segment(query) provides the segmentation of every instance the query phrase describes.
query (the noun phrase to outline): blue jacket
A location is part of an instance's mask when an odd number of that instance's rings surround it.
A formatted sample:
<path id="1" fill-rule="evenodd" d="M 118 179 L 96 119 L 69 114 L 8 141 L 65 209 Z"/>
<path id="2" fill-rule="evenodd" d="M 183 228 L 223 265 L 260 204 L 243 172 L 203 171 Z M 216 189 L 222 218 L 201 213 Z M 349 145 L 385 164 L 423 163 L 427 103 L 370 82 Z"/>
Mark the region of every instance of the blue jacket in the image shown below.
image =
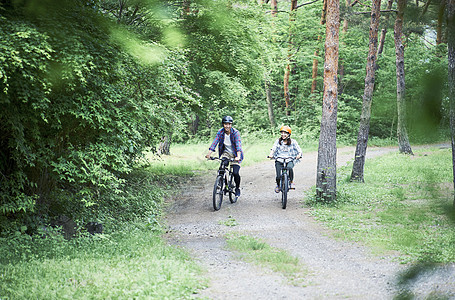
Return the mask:
<path id="1" fill-rule="evenodd" d="M 244 156 L 241 144 L 241 140 L 239 131 L 234 128 L 231 128 L 230 139 L 236 156 L 240 150 L 241 154 L 239 163 L 243 160 Z M 209 150 L 214 151 L 215 151 L 216 146 L 218 143 L 218 150 L 219 156 L 224 152 L 225 148 L 224 141 L 225 133 L 224 128 L 221 128 L 217 133 L 214 140 L 209 149 Z"/>

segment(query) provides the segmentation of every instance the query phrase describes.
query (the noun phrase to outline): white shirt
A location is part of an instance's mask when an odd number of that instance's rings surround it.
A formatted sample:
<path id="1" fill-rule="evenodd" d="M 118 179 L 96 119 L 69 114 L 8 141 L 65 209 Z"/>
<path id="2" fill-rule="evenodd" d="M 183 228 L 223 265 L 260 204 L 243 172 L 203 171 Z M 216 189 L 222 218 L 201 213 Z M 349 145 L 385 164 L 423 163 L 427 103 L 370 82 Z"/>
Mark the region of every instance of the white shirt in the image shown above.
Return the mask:
<path id="1" fill-rule="evenodd" d="M 225 151 L 227 152 L 235 155 L 232 145 L 230 137 L 230 135 L 228 135 L 225 133 L 224 139 Z"/>

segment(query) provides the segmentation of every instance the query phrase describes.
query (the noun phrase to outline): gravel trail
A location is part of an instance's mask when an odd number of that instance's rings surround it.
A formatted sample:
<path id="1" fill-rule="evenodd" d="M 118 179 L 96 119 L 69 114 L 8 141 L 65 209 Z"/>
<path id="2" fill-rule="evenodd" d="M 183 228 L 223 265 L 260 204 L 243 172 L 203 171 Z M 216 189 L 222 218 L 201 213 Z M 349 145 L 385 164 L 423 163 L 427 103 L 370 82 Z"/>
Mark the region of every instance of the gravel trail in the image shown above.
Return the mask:
<path id="1" fill-rule="evenodd" d="M 213 212 L 211 196 L 216 170 L 192 178 L 191 185 L 184 189 L 182 193 L 169 201 L 165 219 L 169 229 L 165 237 L 170 244 L 183 248 L 191 253 L 207 272 L 206 276 L 210 279 L 209 287 L 200 291 L 195 297 L 206 299 L 393 299 L 400 295 L 412 295 L 411 299 L 455 299 L 455 265 L 433 266 L 420 269 L 394 262 L 393 257 L 379 257 L 372 255 L 370 250 L 361 244 L 334 239 L 329 230 L 321 226 L 308 214 L 309 210 L 302 205 L 301 201 L 305 191 L 315 185 L 317 156 L 317 152 L 305 153 L 300 163 L 294 167 L 296 190 L 289 193 L 287 210 L 282 210 L 280 194 L 274 194 L 275 178 L 273 161 L 269 161 L 247 167 L 242 167 L 240 173 L 242 177 L 242 195 L 237 203 L 232 204 L 225 198 L 220 211 Z M 273 247 L 283 249 L 299 259 L 309 272 L 297 285 L 293 284 L 282 275 L 239 259 L 237 254 L 227 249 L 225 235 L 233 232 L 260 238 Z M 353 160 L 355 148 L 348 147 L 337 150 L 337 166 L 342 166 Z M 367 159 L 397 150 L 397 148 L 368 148 Z M 415 276 L 399 284 L 397 282 L 398 275 L 411 270 L 417 271 Z M 225 226 L 229 220 L 234 220 L 237 226 Z"/>

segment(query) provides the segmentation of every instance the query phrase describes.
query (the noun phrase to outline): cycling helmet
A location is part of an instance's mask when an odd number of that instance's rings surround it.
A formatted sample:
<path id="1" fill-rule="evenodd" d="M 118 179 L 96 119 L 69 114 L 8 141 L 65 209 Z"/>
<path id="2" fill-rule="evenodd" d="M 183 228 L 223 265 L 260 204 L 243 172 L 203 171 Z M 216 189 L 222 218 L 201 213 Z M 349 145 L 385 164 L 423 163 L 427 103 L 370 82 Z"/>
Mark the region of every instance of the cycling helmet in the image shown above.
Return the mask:
<path id="1" fill-rule="evenodd" d="M 222 121 L 223 125 L 225 123 L 231 123 L 232 125 L 233 121 L 233 118 L 230 116 L 226 116 L 224 117 L 223 117 Z"/>
<path id="2" fill-rule="evenodd" d="M 291 129 L 289 126 L 281 126 L 280 131 L 280 132 L 284 132 L 282 131 L 289 133 L 290 136 L 292 130 Z"/>

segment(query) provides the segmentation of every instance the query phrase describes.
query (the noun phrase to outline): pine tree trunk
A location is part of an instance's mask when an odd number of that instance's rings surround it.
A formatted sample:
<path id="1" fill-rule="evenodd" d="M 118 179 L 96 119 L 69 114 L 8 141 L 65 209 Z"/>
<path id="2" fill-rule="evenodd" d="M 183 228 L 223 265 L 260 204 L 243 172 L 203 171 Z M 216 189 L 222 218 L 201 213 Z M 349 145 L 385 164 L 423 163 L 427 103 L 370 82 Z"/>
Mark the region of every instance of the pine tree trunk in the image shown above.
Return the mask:
<path id="1" fill-rule="evenodd" d="M 158 153 L 161 155 L 170 155 L 170 150 L 171 138 L 169 134 L 168 136 L 166 136 L 162 137 L 162 141 L 159 146 Z"/>
<path id="2" fill-rule="evenodd" d="M 444 13 L 446 6 L 446 1 L 441 1 L 441 2 L 438 14 L 437 30 L 437 34 L 436 43 L 437 45 L 441 44 L 443 40 L 442 35 L 442 24 L 444 20 Z"/>
<path id="3" fill-rule="evenodd" d="M 454 180 L 453 184 L 454 186 L 454 192 L 455 190 L 455 0 L 449 0 L 447 6 L 447 24 L 448 56 L 448 75 L 450 107 L 450 124 L 451 134 L 452 156 L 452 161 Z M 454 197 L 453 205 L 455 209 L 455 195 Z"/>
<path id="4" fill-rule="evenodd" d="M 340 12 L 339 0 L 327 0 L 326 31 L 325 53 L 324 74 L 324 90 L 322 114 L 318 154 L 316 188 L 316 195 L 319 200 L 328 201 L 336 201 L 336 151 L 337 104 L 338 86 L 337 80 L 338 64 L 339 40 Z"/>
<path id="5" fill-rule="evenodd" d="M 294 46 L 294 28 L 296 8 L 297 4 L 297 0 L 291 0 L 291 4 L 289 22 L 288 50 L 287 63 L 285 70 L 284 79 L 284 94 L 286 109 L 286 115 L 290 116 L 290 104 L 289 81 L 290 75 L 291 73 L 292 53 Z"/>
<path id="6" fill-rule="evenodd" d="M 285 101 L 286 115 L 289 116 L 290 114 L 290 101 L 289 86 L 290 68 L 290 63 L 288 62 L 285 70 L 284 79 L 284 95 Z"/>
<path id="7" fill-rule="evenodd" d="M 271 0 L 271 13 L 272 17 L 275 17 L 277 13 L 277 0 Z"/>
<path id="8" fill-rule="evenodd" d="M 378 45 L 378 36 L 380 12 L 381 0 L 375 0 L 372 2 L 372 6 L 369 36 L 369 50 L 367 59 L 366 70 L 365 85 L 363 99 L 363 103 L 361 115 L 354 161 L 351 177 L 351 181 L 357 181 L 364 182 L 364 166 L 367 147 L 370 124 L 371 110 L 371 106 L 375 80 L 375 73 L 376 57 Z"/>
<path id="9" fill-rule="evenodd" d="M 268 112 L 269 121 L 271 126 L 272 132 L 276 126 L 273 109 L 273 105 L 272 96 L 270 88 L 270 84 L 266 78 L 265 83 L 266 101 L 267 102 Z"/>
<path id="10" fill-rule="evenodd" d="M 385 41 L 385 37 L 387 32 L 387 27 L 384 27 L 381 32 L 381 36 L 380 36 L 378 49 L 377 53 L 377 57 L 378 57 L 382 54 Z M 391 10 L 394 0 L 390 0 L 388 1 L 387 10 Z M 389 14 L 386 14 L 385 18 L 385 22 L 386 24 L 389 18 Z"/>
<path id="11" fill-rule="evenodd" d="M 397 130 L 397 134 L 400 153 L 413 154 L 409 141 L 406 126 L 406 113 L 405 90 L 404 54 L 404 46 L 402 42 L 402 32 L 404 17 L 404 12 L 406 5 L 406 0 L 398 0 L 398 11 L 394 29 L 394 33 L 396 57 L 396 65 L 397 87 L 397 109 L 398 113 Z"/>
<path id="12" fill-rule="evenodd" d="M 311 93 L 313 94 L 315 91 L 317 86 L 317 82 L 318 64 L 318 58 L 317 60 L 318 54 L 318 50 L 316 49 L 314 53 L 315 58 L 313 59 L 312 74 L 312 80 Z"/>

